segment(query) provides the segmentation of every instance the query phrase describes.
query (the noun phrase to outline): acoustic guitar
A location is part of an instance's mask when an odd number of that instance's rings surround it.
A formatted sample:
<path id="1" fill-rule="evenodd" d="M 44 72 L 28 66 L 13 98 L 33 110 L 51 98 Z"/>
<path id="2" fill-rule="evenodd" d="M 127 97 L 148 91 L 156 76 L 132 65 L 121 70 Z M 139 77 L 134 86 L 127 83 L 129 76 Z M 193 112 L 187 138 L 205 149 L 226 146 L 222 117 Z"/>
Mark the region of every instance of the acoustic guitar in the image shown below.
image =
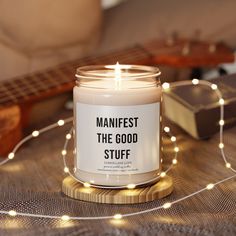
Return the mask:
<path id="1" fill-rule="evenodd" d="M 34 104 L 42 100 L 53 96 L 71 91 L 74 85 L 75 71 L 78 66 L 93 64 L 115 64 L 117 61 L 122 64 L 137 64 L 160 65 L 166 65 L 176 67 L 198 67 L 215 66 L 221 63 L 234 62 L 234 56 L 232 50 L 220 42 L 215 44 L 199 41 L 192 41 L 185 39 L 177 39 L 175 40 L 155 40 L 148 43 L 136 45 L 130 48 L 124 50 L 112 52 L 106 55 L 98 56 L 93 56 L 80 59 L 59 65 L 53 68 L 23 76 L 0 82 L 0 156 L 6 155 L 22 137 L 22 130 L 28 124 L 30 112 Z"/>

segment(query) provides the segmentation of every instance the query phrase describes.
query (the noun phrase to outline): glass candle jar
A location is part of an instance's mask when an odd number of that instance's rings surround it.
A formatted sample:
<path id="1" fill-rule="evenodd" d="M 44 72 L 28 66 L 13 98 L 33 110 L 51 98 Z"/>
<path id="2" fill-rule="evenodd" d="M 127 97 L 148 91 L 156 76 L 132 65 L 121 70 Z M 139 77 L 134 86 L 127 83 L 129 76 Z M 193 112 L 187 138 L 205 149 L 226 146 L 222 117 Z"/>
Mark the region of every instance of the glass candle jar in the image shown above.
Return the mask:
<path id="1" fill-rule="evenodd" d="M 160 72 L 156 67 L 129 65 L 117 65 L 97 66 L 86 66 L 78 68 L 76 73 L 77 81 L 73 91 L 74 103 L 75 150 L 75 174 L 77 178 L 84 182 L 105 186 L 122 186 L 130 184 L 137 184 L 148 181 L 158 176 L 161 169 L 161 154 L 160 150 L 161 138 L 161 99 L 162 95 L 160 81 Z"/>

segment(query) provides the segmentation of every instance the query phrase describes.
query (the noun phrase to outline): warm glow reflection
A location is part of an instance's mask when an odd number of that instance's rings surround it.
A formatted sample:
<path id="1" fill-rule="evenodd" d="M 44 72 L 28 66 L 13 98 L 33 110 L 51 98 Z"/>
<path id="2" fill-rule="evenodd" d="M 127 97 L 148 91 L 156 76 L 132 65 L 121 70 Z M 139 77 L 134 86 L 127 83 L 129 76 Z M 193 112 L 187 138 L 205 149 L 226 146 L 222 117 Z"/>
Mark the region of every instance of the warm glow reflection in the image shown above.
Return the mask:
<path id="1" fill-rule="evenodd" d="M 83 187 L 82 189 L 82 187 L 78 190 L 83 193 L 90 194 L 93 192 L 93 188 L 89 187 Z"/>
<path id="2" fill-rule="evenodd" d="M 128 190 L 122 190 L 124 191 L 124 195 L 127 196 L 136 196 L 137 195 L 137 191 L 139 190 L 135 189 L 135 190 L 132 189 Z"/>
<path id="3" fill-rule="evenodd" d="M 1 219 L 1 221 L 0 228 L 11 229 L 20 229 L 25 228 L 25 226 L 22 220 L 23 219 L 19 219 L 13 218 L 11 219 Z"/>
<path id="4" fill-rule="evenodd" d="M 157 216 L 159 217 L 155 217 L 155 221 L 157 222 L 168 223 L 177 223 L 186 224 L 186 221 L 185 221 L 179 217 L 167 216 Z"/>
<path id="5" fill-rule="evenodd" d="M 18 163 L 11 163 L 11 165 L 2 166 L 1 169 L 3 171 L 12 172 L 16 173 L 14 172 L 19 172 L 24 170 L 25 167 L 23 167 L 25 166 Z"/>
<path id="6" fill-rule="evenodd" d="M 71 220 L 67 221 L 60 220 L 62 221 L 57 221 L 56 226 L 56 228 L 64 228 L 71 227 L 75 226 L 75 222 Z M 78 225 L 78 222 L 77 223 Z"/>
<path id="7" fill-rule="evenodd" d="M 123 226 L 128 222 L 123 219 L 111 219 L 110 222 L 112 225 L 119 226 Z"/>

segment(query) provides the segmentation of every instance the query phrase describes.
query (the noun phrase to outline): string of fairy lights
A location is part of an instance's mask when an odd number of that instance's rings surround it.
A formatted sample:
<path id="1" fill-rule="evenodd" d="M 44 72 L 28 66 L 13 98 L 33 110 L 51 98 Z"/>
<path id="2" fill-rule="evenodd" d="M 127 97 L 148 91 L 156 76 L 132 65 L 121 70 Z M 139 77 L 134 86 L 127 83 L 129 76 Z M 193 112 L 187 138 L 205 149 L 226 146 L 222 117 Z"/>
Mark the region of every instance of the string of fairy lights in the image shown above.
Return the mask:
<path id="1" fill-rule="evenodd" d="M 146 185 L 146 184 L 154 182 L 161 178 L 165 177 L 168 172 L 170 171 L 173 166 L 177 164 L 177 157 L 179 150 L 178 146 L 177 145 L 176 138 L 171 132 L 169 127 L 165 127 L 164 130 L 170 138 L 173 144 L 174 148 L 174 153 L 175 151 L 174 157 L 171 164 L 166 170 L 161 172 L 160 175 L 158 172 L 157 176 L 147 181 L 141 182 L 137 184 L 135 184 L 131 183 L 127 185 L 113 186 L 106 186 L 96 185 L 92 179 L 89 184 L 89 182 L 84 182 L 76 177 L 70 170 L 68 166 L 67 165 L 66 159 L 68 142 L 72 137 L 73 128 L 71 128 L 70 132 L 66 135 L 66 139 L 65 141 L 63 150 L 61 152 L 63 158 L 64 168 L 64 172 L 69 174 L 72 178 L 84 185 L 84 187 L 91 187 L 107 189 L 125 189 L 125 188 L 129 189 L 133 189 L 139 186 Z M 163 159 L 161 159 L 161 162 L 163 162 Z M 76 171 L 74 167 L 74 172 Z"/>
<path id="2" fill-rule="evenodd" d="M 224 151 L 225 147 L 223 140 L 224 114 L 224 106 L 225 102 L 220 91 L 217 86 L 217 85 L 208 81 L 194 79 L 191 81 L 183 81 L 171 83 L 163 83 L 162 87 L 164 92 L 168 92 L 172 88 L 180 86 L 184 86 L 191 85 L 196 86 L 200 84 L 207 86 L 211 89 L 214 90 L 219 100 L 220 110 L 219 131 L 220 129 L 218 147 L 225 165 L 225 168 L 230 169 L 234 174 L 230 176 L 214 183 L 209 183 L 204 187 L 190 194 L 175 200 L 171 202 L 167 202 L 162 205 L 144 210 L 128 213 L 121 214 L 119 213 L 113 215 L 99 216 L 86 216 L 54 215 L 50 215 L 34 214 L 26 212 L 18 212 L 13 209 L 8 211 L 0 210 L 0 214 L 8 215 L 13 217 L 16 216 L 35 217 L 39 218 L 56 219 L 65 221 L 72 220 L 97 220 L 112 219 L 119 220 L 123 218 L 142 214 L 154 211 L 161 209 L 167 209 L 180 202 L 187 199 L 192 197 L 202 192 L 212 190 L 215 186 L 219 185 L 236 177 L 236 171 L 231 165 Z M 173 145 L 174 156 L 170 165 L 165 171 L 163 171 L 156 177 L 146 182 L 135 184 L 131 183 L 125 186 L 110 187 L 102 186 L 104 188 L 111 188 L 113 189 L 118 188 L 122 188 L 133 189 L 139 186 L 144 184 L 151 183 L 157 179 L 165 177 L 168 172 L 172 169 L 172 167 L 178 163 L 177 158 L 178 153 L 180 150 L 177 144 L 177 140 L 175 136 L 171 133 L 170 127 L 164 127 L 164 132 L 169 136 L 171 141 Z M 32 139 L 37 137 L 41 134 L 53 129 L 64 125 L 73 121 L 73 117 L 62 120 L 60 120 L 57 122 L 41 129 L 33 131 L 31 134 L 22 139 L 8 155 L 8 157 L 0 162 L 0 166 L 8 162 L 14 158 L 17 151 L 23 144 Z M 72 137 L 73 128 L 72 127 L 65 137 L 65 141 L 61 154 L 63 158 L 64 172 L 68 174 L 77 181 L 83 184 L 85 188 L 95 187 L 102 187 L 93 183 L 84 182 L 78 179 L 73 173 L 68 166 L 66 161 L 67 151 L 68 144 Z"/>

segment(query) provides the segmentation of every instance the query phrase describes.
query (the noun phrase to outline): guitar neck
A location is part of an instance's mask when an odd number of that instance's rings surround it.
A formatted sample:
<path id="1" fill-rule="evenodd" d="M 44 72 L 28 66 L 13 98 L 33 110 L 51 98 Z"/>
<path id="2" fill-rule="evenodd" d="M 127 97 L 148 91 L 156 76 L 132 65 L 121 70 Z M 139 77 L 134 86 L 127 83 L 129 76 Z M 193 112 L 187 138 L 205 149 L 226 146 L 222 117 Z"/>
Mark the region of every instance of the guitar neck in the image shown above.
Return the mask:
<path id="1" fill-rule="evenodd" d="M 65 92 L 69 91 L 73 88 L 75 79 L 75 72 L 77 67 L 86 65 L 95 64 L 114 64 L 118 61 L 123 64 L 129 64 L 133 63 L 138 64 L 145 64 L 149 63 L 151 55 L 147 52 L 140 46 L 135 46 L 135 47 L 101 56 L 93 57 L 88 57 L 67 63 L 57 66 L 57 67 L 40 72 L 33 73 L 29 75 L 18 77 L 14 79 L 7 81 L 0 82 L 0 106 L 8 106 L 14 104 L 21 104 L 29 102 L 34 102 L 42 99 L 48 97 L 56 95 Z"/>
<path id="2" fill-rule="evenodd" d="M 87 65 L 106 64 L 114 64 L 118 62 L 122 64 L 156 64 L 161 65 L 193 67 L 204 66 L 213 66 L 222 63 L 234 61 L 234 55 L 231 49 L 222 44 L 212 44 L 204 42 L 192 41 L 182 39 L 173 41 L 157 40 L 144 44 L 135 46 L 124 50 L 114 52 L 101 56 L 88 57 L 62 64 L 53 68 L 40 72 L 33 73 L 29 75 L 17 77 L 17 78 L 7 81 L 0 82 L 0 106 L 9 106 L 13 104 L 21 104 L 33 102 L 71 90 L 74 85 L 76 67 Z"/>

